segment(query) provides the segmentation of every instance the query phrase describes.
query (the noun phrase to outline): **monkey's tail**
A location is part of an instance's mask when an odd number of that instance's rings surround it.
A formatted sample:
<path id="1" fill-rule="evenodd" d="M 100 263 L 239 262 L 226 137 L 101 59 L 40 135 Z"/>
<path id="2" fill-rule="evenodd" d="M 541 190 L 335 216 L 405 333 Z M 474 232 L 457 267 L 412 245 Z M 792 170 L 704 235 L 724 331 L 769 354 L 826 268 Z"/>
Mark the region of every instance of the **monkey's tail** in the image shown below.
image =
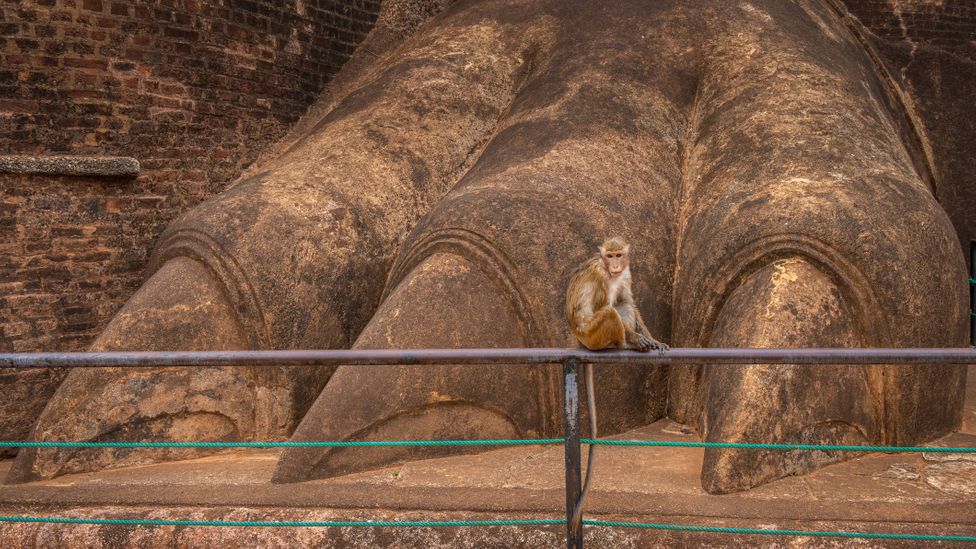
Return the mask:
<path id="1" fill-rule="evenodd" d="M 593 440 L 597 438 L 597 415 L 594 386 L 593 365 L 589 363 L 584 363 L 584 371 L 586 388 L 588 412 L 590 427 L 590 436 Z M 571 525 L 575 529 L 580 522 L 594 466 L 596 444 L 590 444 L 588 450 L 588 457 L 586 473 L 580 496 L 575 506 L 572 518 Z"/>

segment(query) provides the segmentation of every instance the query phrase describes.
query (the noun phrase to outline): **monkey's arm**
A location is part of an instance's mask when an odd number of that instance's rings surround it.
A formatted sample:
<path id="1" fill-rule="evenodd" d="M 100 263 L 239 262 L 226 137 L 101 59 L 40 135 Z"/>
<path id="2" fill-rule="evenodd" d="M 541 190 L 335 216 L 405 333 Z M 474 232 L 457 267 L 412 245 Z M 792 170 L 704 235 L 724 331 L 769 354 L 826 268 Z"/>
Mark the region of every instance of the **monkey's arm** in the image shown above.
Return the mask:
<path id="1" fill-rule="evenodd" d="M 628 332 L 628 343 L 632 342 L 631 337 L 634 337 L 634 343 L 639 343 L 641 338 L 647 338 L 649 344 L 649 348 L 657 349 L 662 351 L 670 349 L 668 345 L 655 339 L 651 334 L 644 321 L 636 304 L 635 303 L 632 307 L 637 330 L 632 334 Z"/>

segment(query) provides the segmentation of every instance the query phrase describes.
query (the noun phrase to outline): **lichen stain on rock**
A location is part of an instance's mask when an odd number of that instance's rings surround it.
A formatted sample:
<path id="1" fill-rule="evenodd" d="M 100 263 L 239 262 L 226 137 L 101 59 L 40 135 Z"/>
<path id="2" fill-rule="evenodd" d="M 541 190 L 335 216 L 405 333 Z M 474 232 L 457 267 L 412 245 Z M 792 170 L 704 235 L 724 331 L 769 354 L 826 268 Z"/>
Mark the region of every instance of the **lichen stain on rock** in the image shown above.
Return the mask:
<path id="1" fill-rule="evenodd" d="M 945 493 L 960 497 L 969 497 L 976 496 L 976 463 L 969 461 L 949 461 L 926 465 L 923 470 L 925 482 L 931 486 Z"/>

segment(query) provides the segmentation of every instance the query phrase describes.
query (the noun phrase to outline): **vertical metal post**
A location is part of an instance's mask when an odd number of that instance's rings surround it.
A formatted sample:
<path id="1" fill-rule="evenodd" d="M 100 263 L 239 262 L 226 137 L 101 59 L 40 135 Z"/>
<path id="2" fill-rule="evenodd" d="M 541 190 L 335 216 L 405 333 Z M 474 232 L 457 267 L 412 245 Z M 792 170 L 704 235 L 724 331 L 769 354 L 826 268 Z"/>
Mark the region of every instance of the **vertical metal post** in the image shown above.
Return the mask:
<path id="1" fill-rule="evenodd" d="M 565 449 L 567 540 L 567 549 L 583 549 L 582 524 L 572 524 L 572 519 L 581 491 L 581 463 L 578 378 L 580 367 L 580 361 L 575 358 L 569 358 L 563 364 L 564 396 L 564 427 Z"/>
<path id="2" fill-rule="evenodd" d="M 971 240 L 970 245 L 970 266 L 969 270 L 970 296 L 970 321 L 971 345 L 976 346 L 976 285 L 972 284 L 976 281 L 976 240 Z"/>

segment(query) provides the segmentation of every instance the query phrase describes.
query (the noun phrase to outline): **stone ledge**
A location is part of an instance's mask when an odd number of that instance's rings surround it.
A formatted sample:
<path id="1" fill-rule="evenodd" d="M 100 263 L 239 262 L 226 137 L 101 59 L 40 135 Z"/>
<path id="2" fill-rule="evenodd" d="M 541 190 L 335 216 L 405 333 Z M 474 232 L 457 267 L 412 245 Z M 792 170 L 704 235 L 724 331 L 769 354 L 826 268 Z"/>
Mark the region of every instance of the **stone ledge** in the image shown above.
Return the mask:
<path id="1" fill-rule="evenodd" d="M 0 527 L 0 547 L 86 547 L 97 548 L 138 547 L 178 547 L 210 549 L 216 547 L 312 547 L 362 549 L 393 547 L 403 549 L 440 547 L 489 549 L 566 547 L 563 526 L 401 527 L 249 527 L 72 525 L 67 524 L 3 523 Z M 110 505 L 99 507 L 70 506 L 66 507 L 30 506 L 2 509 L 7 515 L 111 519 L 234 521 L 435 521 L 562 518 L 560 513 L 509 513 L 417 510 L 411 511 L 318 508 L 275 508 L 242 506 L 220 507 L 181 506 L 171 507 L 150 506 L 136 507 Z M 789 547 L 793 549 L 856 547 L 913 549 L 922 546 L 919 541 L 849 539 L 665 531 L 586 526 L 584 530 L 584 548 L 710 547 L 714 548 L 769 547 Z M 763 528 L 807 530 L 838 530 L 907 534 L 972 535 L 972 524 L 915 522 L 895 524 L 883 521 L 838 521 L 786 520 L 764 522 Z M 756 527 L 756 522 L 731 518 L 704 518 L 693 516 L 662 516 L 643 514 L 638 516 L 626 515 L 588 515 L 590 519 L 625 521 L 664 522 L 724 527 Z M 964 543 L 932 544 L 926 546 L 948 547 L 969 547 Z"/>
<path id="2" fill-rule="evenodd" d="M 0 173 L 101 177 L 134 178 L 140 174 L 140 163 L 133 157 L 85 156 L 43 156 L 9 155 L 0 157 Z"/>
<path id="3" fill-rule="evenodd" d="M 564 503 L 563 447 L 557 445 L 504 448 L 483 453 L 417 461 L 340 477 L 277 485 L 269 482 L 280 452 L 272 449 L 234 451 L 202 458 L 70 475 L 26 484 L 0 486 L 0 515 L 195 520 L 317 521 L 322 520 L 477 520 L 562 518 Z M 969 456 L 870 454 L 820 469 L 803 477 L 787 477 L 745 492 L 710 496 L 700 487 L 699 473 L 704 452 L 699 448 L 601 447 L 586 516 L 591 519 L 711 526 L 913 534 L 971 535 L 976 525 L 976 465 Z M 394 528 L 342 528 L 148 527 L 0 523 L 0 547 L 40 546 L 56 536 L 64 546 L 212 546 L 443 547 L 564 547 L 562 527 Z M 585 529 L 589 547 L 660 547 L 709 545 L 716 547 L 842 547 L 851 546 L 918 547 L 918 542 L 886 540 L 880 545 L 853 540 L 778 537 L 589 527 Z M 689 440 L 665 420 L 619 436 L 637 440 Z M 960 432 L 939 441 L 948 446 L 972 446 L 976 436 Z M 10 460 L 0 462 L 0 478 L 10 469 Z M 110 540 L 90 545 L 89 540 Z"/>

